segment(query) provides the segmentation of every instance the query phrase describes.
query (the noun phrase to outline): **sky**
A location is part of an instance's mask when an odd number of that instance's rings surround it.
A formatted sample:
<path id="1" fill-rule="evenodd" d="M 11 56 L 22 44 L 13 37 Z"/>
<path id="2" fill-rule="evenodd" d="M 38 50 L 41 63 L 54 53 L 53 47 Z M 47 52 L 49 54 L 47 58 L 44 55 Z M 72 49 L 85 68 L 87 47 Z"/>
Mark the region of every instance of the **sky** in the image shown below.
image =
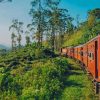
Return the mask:
<path id="1" fill-rule="evenodd" d="M 28 13 L 29 13 L 29 11 L 31 7 L 30 2 L 33 0 L 12 0 L 14 1 L 10 3 L 6 2 L 0 3 L 0 44 L 5 44 L 3 45 L 10 46 L 11 44 L 11 35 L 10 33 L 12 32 L 9 32 L 9 27 L 11 24 L 13 19 L 18 19 L 20 21 L 24 22 L 24 29 L 26 29 L 25 26 L 31 22 L 31 18 Z M 70 15 L 76 19 L 76 16 L 79 15 L 79 19 L 81 23 L 82 22 L 86 20 L 87 18 L 87 12 L 92 9 L 99 8 L 100 8 L 100 0 L 62 0 L 60 4 L 61 9 L 62 8 L 66 8 L 69 12 Z M 22 43 L 23 43 L 26 41 L 23 39 Z M 75 24 L 75 21 L 74 22 Z"/>

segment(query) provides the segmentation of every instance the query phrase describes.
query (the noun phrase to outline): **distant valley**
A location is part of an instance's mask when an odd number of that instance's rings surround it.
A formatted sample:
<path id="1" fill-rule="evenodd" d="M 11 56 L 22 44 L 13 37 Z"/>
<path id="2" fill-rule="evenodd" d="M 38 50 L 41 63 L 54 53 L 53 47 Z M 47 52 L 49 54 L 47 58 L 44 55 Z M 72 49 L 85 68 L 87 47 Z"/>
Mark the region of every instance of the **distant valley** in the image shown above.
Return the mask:
<path id="1" fill-rule="evenodd" d="M 0 49 L 9 49 L 9 47 L 2 44 L 0 44 Z"/>

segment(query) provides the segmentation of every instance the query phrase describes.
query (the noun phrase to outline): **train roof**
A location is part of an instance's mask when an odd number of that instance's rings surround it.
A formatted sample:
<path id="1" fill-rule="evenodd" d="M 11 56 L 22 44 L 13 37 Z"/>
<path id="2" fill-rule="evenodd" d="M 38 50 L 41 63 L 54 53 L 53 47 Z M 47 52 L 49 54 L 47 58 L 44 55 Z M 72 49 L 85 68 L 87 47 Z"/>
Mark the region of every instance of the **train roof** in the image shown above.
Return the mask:
<path id="1" fill-rule="evenodd" d="M 66 47 L 69 48 L 74 48 L 74 46 L 68 46 L 70 47 Z"/>
<path id="2" fill-rule="evenodd" d="M 100 35 L 97 36 L 86 43 L 84 44 L 87 44 L 93 41 L 98 38 L 100 38 Z"/>
<path id="3" fill-rule="evenodd" d="M 83 43 L 82 45 L 76 46 L 73 48 L 83 47 L 84 45 Z"/>

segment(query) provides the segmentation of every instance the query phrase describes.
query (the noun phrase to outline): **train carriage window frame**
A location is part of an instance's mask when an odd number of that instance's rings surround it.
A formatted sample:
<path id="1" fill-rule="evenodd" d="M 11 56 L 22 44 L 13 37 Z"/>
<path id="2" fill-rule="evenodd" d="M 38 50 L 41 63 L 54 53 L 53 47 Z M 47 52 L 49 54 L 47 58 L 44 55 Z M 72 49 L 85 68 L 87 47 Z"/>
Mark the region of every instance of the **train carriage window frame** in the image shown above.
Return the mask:
<path id="1" fill-rule="evenodd" d="M 90 59 L 92 55 L 90 51 Z"/>
<path id="2" fill-rule="evenodd" d="M 94 53 L 90 52 L 89 55 L 88 55 L 91 60 L 94 60 Z"/>
<path id="3" fill-rule="evenodd" d="M 89 57 L 91 58 L 91 53 L 89 51 L 88 56 Z"/>
<path id="4" fill-rule="evenodd" d="M 81 56 L 83 56 L 83 52 L 82 51 L 80 52 Z"/>

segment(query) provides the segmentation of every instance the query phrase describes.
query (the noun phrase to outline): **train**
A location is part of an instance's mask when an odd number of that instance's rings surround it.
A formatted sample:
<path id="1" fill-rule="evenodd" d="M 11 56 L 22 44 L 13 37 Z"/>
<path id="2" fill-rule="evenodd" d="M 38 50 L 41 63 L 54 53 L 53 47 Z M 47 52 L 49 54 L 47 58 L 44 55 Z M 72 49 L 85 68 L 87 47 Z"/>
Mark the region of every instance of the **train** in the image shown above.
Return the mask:
<path id="1" fill-rule="evenodd" d="M 86 43 L 78 46 L 62 47 L 60 50 L 61 55 L 72 58 L 79 62 L 79 64 L 80 62 L 82 66 L 87 72 L 88 73 L 92 76 L 92 82 L 93 82 L 95 87 L 95 91 L 96 93 L 100 93 L 100 35 L 97 36 Z"/>

